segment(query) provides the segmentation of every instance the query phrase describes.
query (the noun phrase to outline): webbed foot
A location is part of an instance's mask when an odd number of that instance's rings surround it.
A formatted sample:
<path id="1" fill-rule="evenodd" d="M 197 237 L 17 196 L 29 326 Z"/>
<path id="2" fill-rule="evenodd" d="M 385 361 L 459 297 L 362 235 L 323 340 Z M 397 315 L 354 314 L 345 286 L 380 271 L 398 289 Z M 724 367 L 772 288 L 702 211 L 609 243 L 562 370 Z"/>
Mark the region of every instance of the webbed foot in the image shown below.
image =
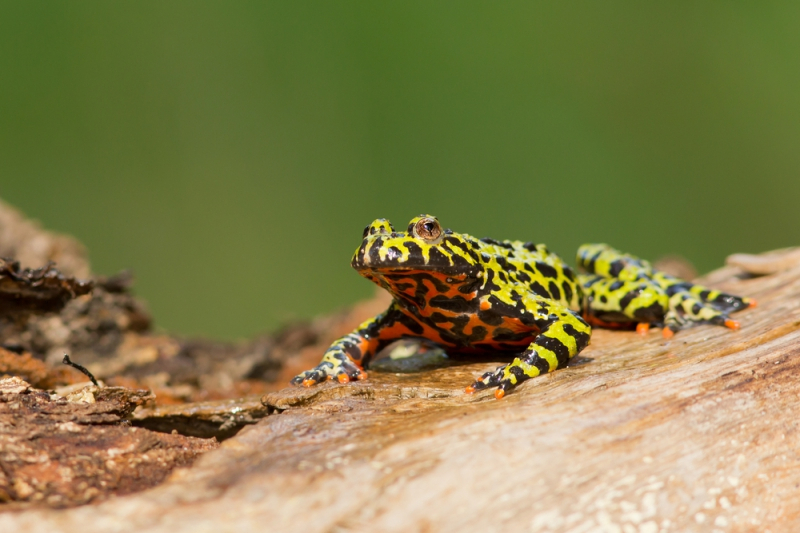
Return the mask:
<path id="1" fill-rule="evenodd" d="M 662 334 L 664 338 L 670 339 L 677 331 L 701 324 L 709 324 L 723 326 L 736 331 L 741 327 L 739 322 L 730 318 L 729 314 L 749 307 L 753 307 L 757 305 L 754 299 L 737 296 L 686 283 L 673 285 L 666 290 L 669 296 L 668 309 L 664 317 Z"/>
<path id="2" fill-rule="evenodd" d="M 362 368 L 355 364 L 343 351 L 339 350 L 331 349 L 324 356 L 322 362 L 312 369 L 301 373 L 291 380 L 291 384 L 296 385 L 301 385 L 305 387 L 310 387 L 330 379 L 335 379 L 341 383 L 347 383 L 351 381 L 362 380 L 367 379 L 367 375 Z"/>
<path id="3" fill-rule="evenodd" d="M 540 375 L 540 369 L 526 361 L 526 359 L 542 360 L 536 354 L 532 354 L 532 356 L 515 358 L 513 362 L 500 366 L 494 371 L 487 372 L 472 384 L 465 389 L 466 394 L 471 394 L 477 391 L 489 388 L 496 387 L 494 395 L 497 400 L 501 399 L 510 391 L 524 381 L 533 377 Z"/>
<path id="4" fill-rule="evenodd" d="M 477 391 L 486 389 L 492 387 L 500 387 L 504 370 L 507 365 L 501 365 L 493 372 L 487 372 L 483 375 L 471 385 L 469 385 L 465 390 L 466 394 L 471 394 Z M 504 395 L 506 393 L 499 388 L 495 393 L 496 398 L 501 399 Z"/>

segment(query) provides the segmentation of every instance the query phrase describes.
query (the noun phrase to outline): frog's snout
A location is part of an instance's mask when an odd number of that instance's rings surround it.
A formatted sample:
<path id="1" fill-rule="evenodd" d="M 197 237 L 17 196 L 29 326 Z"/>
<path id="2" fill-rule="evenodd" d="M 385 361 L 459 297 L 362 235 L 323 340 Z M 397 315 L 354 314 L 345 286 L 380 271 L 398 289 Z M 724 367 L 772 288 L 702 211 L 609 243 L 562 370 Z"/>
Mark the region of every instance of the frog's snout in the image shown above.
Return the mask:
<path id="1" fill-rule="evenodd" d="M 387 234 L 392 233 L 395 231 L 388 219 L 381 218 L 374 221 L 365 228 L 362 238 L 366 238 L 371 235 L 382 234 Z"/>

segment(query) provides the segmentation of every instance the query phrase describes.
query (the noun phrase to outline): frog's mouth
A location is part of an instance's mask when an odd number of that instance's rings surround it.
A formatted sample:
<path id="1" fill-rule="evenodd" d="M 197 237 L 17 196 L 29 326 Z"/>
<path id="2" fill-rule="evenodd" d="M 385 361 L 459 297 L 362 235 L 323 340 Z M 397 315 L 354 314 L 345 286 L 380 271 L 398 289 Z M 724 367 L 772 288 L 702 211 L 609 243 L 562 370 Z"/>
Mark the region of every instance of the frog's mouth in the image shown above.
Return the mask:
<path id="1" fill-rule="evenodd" d="M 366 239 L 352 257 L 351 266 L 363 276 L 372 272 L 379 274 L 386 274 L 397 272 L 418 271 L 439 273 L 448 276 L 476 275 L 480 271 L 480 267 L 467 261 L 462 257 L 450 254 L 446 255 L 435 246 L 423 247 L 412 241 L 403 242 L 401 246 L 385 246 L 380 237 Z"/>
<path id="2" fill-rule="evenodd" d="M 474 268 L 470 269 L 452 267 L 442 268 L 435 268 L 428 266 L 406 266 L 398 267 L 392 266 L 370 267 L 362 267 L 351 265 L 356 269 L 360 275 L 367 277 L 374 276 L 390 276 L 393 274 L 401 274 L 424 273 L 439 275 L 439 277 L 456 277 L 460 278 L 467 277 L 475 277 L 480 270 Z"/>

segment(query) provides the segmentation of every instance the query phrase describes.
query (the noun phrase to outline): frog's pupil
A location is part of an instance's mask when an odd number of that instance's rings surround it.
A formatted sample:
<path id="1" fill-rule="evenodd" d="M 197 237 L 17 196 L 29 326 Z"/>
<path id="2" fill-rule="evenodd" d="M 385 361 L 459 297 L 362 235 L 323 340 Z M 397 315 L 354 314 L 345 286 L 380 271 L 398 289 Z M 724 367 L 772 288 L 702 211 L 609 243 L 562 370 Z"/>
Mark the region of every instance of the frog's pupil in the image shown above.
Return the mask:
<path id="1" fill-rule="evenodd" d="M 425 230 L 429 233 L 433 233 L 434 228 L 434 224 L 431 222 L 426 222 L 424 225 Z"/>

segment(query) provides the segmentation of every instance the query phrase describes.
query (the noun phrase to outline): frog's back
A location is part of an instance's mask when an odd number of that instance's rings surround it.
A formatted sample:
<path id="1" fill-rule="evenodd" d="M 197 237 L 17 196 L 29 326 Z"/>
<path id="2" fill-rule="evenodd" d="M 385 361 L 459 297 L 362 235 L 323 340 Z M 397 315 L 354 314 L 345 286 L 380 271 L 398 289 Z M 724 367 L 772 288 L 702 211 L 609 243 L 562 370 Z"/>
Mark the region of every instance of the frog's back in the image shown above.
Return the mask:
<path id="1" fill-rule="evenodd" d="M 468 235 L 462 235 L 480 255 L 487 272 L 489 283 L 497 284 L 497 290 L 502 290 L 505 286 L 523 285 L 536 294 L 562 303 L 574 310 L 580 310 L 581 289 L 574 271 L 557 255 L 549 251 L 545 245 L 513 240 L 497 240 L 489 238 L 477 239 Z"/>

